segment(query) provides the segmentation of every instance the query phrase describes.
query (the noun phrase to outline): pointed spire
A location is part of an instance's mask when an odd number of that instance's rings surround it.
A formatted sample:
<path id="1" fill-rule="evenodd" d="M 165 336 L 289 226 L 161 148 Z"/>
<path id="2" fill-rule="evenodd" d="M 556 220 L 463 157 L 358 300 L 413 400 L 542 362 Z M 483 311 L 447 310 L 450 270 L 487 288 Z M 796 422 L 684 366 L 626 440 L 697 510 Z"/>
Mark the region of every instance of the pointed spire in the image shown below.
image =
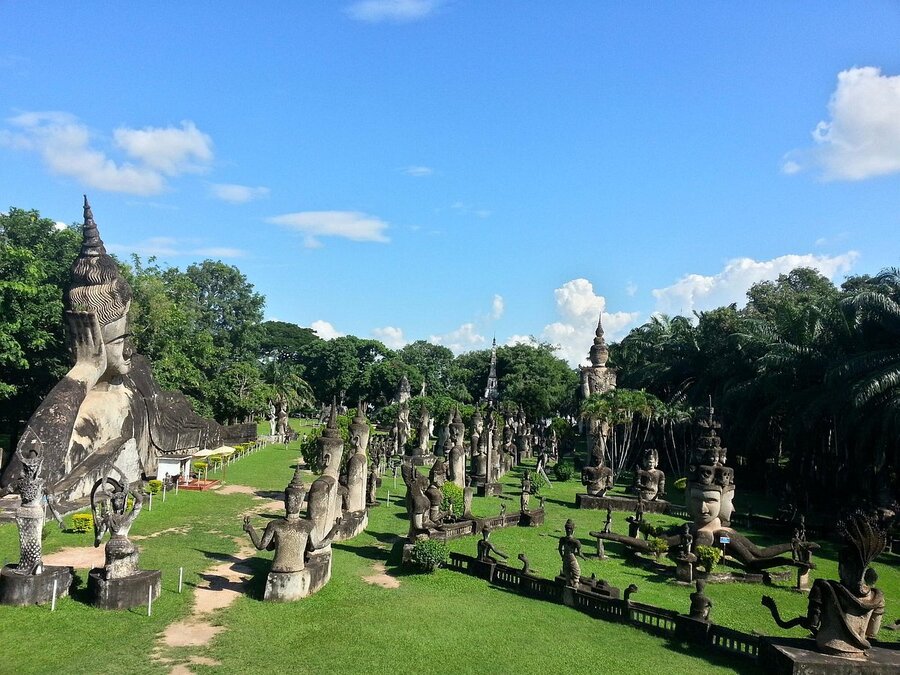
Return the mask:
<path id="1" fill-rule="evenodd" d="M 83 240 L 81 250 L 81 256 L 99 256 L 107 253 L 96 224 L 93 218 L 92 210 L 86 195 L 84 195 L 83 216 L 84 220 L 83 225 Z"/>
<path id="2" fill-rule="evenodd" d="M 340 433 L 337 424 L 337 407 L 336 398 L 333 398 L 328 421 L 324 432 L 323 433 L 323 437 L 334 438 L 340 438 Z"/>
<path id="3" fill-rule="evenodd" d="M 593 344 L 590 350 L 590 358 L 593 368 L 605 366 L 609 356 L 609 351 L 606 344 L 602 324 L 602 311 L 599 317 L 594 339 Z"/>

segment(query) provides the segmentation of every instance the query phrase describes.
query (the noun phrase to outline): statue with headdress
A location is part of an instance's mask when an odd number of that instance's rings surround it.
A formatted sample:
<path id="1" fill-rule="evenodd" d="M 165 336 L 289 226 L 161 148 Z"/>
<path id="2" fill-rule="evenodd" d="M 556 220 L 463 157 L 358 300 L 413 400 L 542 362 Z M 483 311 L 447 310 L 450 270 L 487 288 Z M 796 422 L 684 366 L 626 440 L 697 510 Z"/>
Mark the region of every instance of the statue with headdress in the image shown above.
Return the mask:
<path id="1" fill-rule="evenodd" d="M 647 448 L 642 453 L 640 466 L 635 471 L 632 491 L 646 501 L 662 500 L 665 495 L 665 473 L 658 468 L 659 458 L 658 451 L 654 448 Z"/>
<path id="2" fill-rule="evenodd" d="M 94 546 L 98 548 L 107 532 L 110 536 L 105 547 L 105 560 L 103 575 L 105 579 L 119 579 L 131 576 L 138 572 L 138 550 L 128 537 L 129 530 L 142 510 L 144 495 L 142 486 L 135 487 L 108 477 L 96 482 L 91 492 L 91 505 L 95 536 Z M 128 502 L 129 496 L 133 500 L 130 512 L 128 510 Z"/>
<path id="3" fill-rule="evenodd" d="M 82 248 L 71 269 L 71 283 L 64 295 L 65 318 L 69 328 L 69 346 L 75 363 L 62 380 L 47 395 L 28 422 L 18 444 L 16 456 L 0 477 L 0 496 L 10 491 L 21 473 L 23 456 L 44 456 L 40 476 L 66 513 L 77 507 L 76 501 L 89 496 L 92 486 L 115 466 L 129 483 L 157 475 L 159 457 L 166 454 L 184 455 L 196 450 L 220 447 L 227 432 L 215 422 L 197 416 L 182 393 L 163 391 L 153 378 L 148 360 L 133 351 L 128 328 L 128 314 L 132 300 L 132 290 L 103 244 L 89 204 L 85 198 Z"/>
<path id="4" fill-rule="evenodd" d="M 880 628 L 885 609 L 884 593 L 874 586 L 878 576 L 869 565 L 885 548 L 886 536 L 872 517 L 856 512 L 840 524 L 838 529 L 844 544 L 838 555 L 838 581 L 816 578 L 809 593 L 807 615 L 787 621 L 781 619 L 774 599 L 769 596 L 762 597 L 762 604 L 768 608 L 777 624 L 782 628 L 788 629 L 798 625 L 807 629 L 814 635 L 818 650 L 827 654 L 857 659 L 864 658 L 872 646 L 870 640 L 876 636 Z"/>

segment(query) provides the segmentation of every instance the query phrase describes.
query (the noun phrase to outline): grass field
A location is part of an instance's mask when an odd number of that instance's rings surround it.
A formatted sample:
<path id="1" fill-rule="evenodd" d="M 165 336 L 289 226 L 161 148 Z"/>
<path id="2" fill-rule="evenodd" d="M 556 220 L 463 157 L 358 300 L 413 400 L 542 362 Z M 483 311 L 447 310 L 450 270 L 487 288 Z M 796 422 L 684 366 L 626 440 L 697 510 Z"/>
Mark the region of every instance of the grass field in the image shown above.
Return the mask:
<path id="1" fill-rule="evenodd" d="M 148 618 L 145 607 L 122 612 L 99 611 L 83 603 L 85 570 L 80 571 L 82 583 L 74 597 L 61 600 L 52 614 L 47 607 L 0 607 L 0 634 L 5 638 L 0 673 L 94 672 L 165 673 L 184 663 L 195 673 L 330 672 L 398 673 L 553 673 L 602 672 L 635 673 L 758 672 L 744 661 L 690 654 L 686 648 L 630 627 L 592 619 L 572 609 L 519 596 L 487 585 L 484 581 L 443 569 L 431 575 L 412 574 L 399 567 L 399 539 L 407 530 L 402 481 L 386 477 L 378 493 L 383 506 L 371 509 L 368 530 L 353 540 L 335 544 L 332 580 L 320 593 L 296 603 L 276 604 L 259 601 L 271 553 L 257 553 L 248 564 L 252 579 L 233 603 L 203 618 L 221 630 L 207 645 L 167 648 L 158 637 L 173 622 L 192 619 L 195 588 L 208 585 L 234 587 L 209 573 L 250 543 L 241 529 L 242 514 L 251 513 L 257 527 L 283 512 L 271 506 L 290 478 L 298 455 L 295 447 L 270 446 L 227 467 L 226 484 L 251 487 L 254 494 L 182 491 L 141 514 L 131 534 L 154 537 L 140 540 L 142 568 L 163 569 L 163 592 Z M 587 532 L 601 528 L 606 512 L 576 511 L 572 505 L 580 485 L 574 480 L 545 489 L 547 522 L 539 528 L 509 528 L 493 532 L 492 541 L 512 558 L 525 551 L 540 576 L 555 576 L 560 565 L 555 545 L 567 517 L 573 518 L 587 558 L 581 565 L 585 577 L 593 573 L 620 588 L 634 582 L 639 588 L 635 600 L 687 612 L 689 588 L 674 585 L 652 573 L 625 564 L 616 545 L 607 543 L 607 562 L 589 558 L 595 547 Z M 713 601 L 713 621 L 746 631 L 779 634 L 759 599 L 764 592 L 775 596 L 785 616 L 805 612 L 805 597 L 786 588 L 745 584 L 709 585 L 706 591 Z M 889 603 L 885 624 L 896 619 L 900 584 L 897 556 L 885 556 L 876 566 Z M 48 524 L 45 552 L 92 544 L 92 535 L 65 533 Z M 0 526 L 0 553 L 10 560 L 18 556 L 17 532 L 12 524 Z M 816 559 L 820 567 L 812 574 L 836 578 L 835 551 L 826 545 Z M 504 478 L 508 511 L 518 509 L 518 471 Z M 377 574 L 376 565 L 384 565 L 399 587 L 385 588 L 362 579 Z M 498 514 L 500 499 L 475 499 L 474 511 L 479 515 Z M 474 537 L 451 541 L 451 549 L 475 555 Z M 626 531 L 625 514 L 614 514 L 614 530 Z M 185 592 L 177 593 L 178 567 L 184 568 Z M 678 522 L 675 518 L 647 515 L 652 522 Z M 898 639 L 897 632 L 882 631 L 882 640 Z"/>

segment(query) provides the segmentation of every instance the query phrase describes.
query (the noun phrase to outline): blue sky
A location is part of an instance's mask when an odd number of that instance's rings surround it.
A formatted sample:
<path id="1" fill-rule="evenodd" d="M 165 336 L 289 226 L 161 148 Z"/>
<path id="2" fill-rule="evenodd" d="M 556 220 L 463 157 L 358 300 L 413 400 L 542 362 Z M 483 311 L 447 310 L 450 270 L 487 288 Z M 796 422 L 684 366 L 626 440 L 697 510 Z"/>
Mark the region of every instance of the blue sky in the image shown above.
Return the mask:
<path id="1" fill-rule="evenodd" d="M 34 208 L 63 223 L 80 219 L 80 194 L 87 191 L 107 246 L 122 256 L 134 251 L 180 267 L 209 256 L 237 265 L 267 298 L 266 316 L 314 327 L 325 337 L 339 333 L 378 337 L 393 346 L 426 338 L 462 351 L 534 336 L 560 345 L 562 355 L 574 363 L 586 356 L 598 312 L 615 339 L 656 311 L 683 314 L 741 300 L 749 285 L 807 263 L 834 279 L 900 264 L 900 3 L 636 3 L 439 0 L 310 1 L 301 3 L 212 2 L 140 4 L 4 2 L 0 7 L 0 91 L 0 207 Z"/>

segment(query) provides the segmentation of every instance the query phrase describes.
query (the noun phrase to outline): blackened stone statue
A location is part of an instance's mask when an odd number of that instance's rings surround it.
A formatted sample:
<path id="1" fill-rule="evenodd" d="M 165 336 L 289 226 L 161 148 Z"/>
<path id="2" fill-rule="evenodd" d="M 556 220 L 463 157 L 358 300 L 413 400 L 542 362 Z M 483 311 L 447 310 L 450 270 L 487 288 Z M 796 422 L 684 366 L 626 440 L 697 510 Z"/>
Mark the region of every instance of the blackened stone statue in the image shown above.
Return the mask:
<path id="1" fill-rule="evenodd" d="M 639 495 L 644 501 L 653 501 L 665 497 L 665 473 L 657 468 L 659 460 L 657 450 L 650 448 L 643 451 L 640 467 L 635 470 L 634 484 L 632 489 L 634 493 Z"/>
<path id="2" fill-rule="evenodd" d="M 497 559 L 493 557 L 495 555 L 505 560 L 509 558 L 507 555 L 495 547 L 493 543 L 489 541 L 491 530 L 488 526 L 484 526 L 481 531 L 482 535 L 482 539 L 477 542 L 478 561 L 496 563 Z"/>
<path id="3" fill-rule="evenodd" d="M 565 524 L 565 535 L 559 539 L 558 546 L 558 551 L 562 561 L 562 566 L 561 575 L 566 585 L 574 588 L 578 587 L 581 576 L 580 566 L 577 559 L 579 557 L 583 557 L 581 553 L 581 546 L 580 542 L 574 535 L 575 523 L 569 518 Z"/>

